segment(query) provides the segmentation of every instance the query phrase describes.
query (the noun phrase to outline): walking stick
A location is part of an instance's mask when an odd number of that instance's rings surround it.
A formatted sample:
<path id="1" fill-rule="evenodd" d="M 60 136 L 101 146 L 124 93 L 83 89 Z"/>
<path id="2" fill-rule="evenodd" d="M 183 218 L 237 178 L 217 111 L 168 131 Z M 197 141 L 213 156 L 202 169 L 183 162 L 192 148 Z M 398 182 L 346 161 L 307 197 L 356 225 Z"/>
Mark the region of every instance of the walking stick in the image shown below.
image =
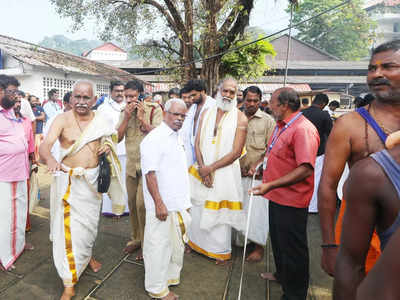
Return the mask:
<path id="1" fill-rule="evenodd" d="M 253 199 L 254 194 L 253 190 L 255 182 L 255 177 L 257 173 L 257 171 L 256 171 L 253 175 L 252 179 L 251 188 L 251 192 L 249 202 L 247 217 L 246 228 L 244 244 L 243 256 L 242 259 L 241 272 L 239 288 L 238 296 L 238 300 L 242 299 L 241 298 L 242 287 L 244 271 L 245 260 L 247 244 L 248 235 L 249 231 L 250 219 L 251 212 Z M 258 170 L 262 163 L 261 163 L 257 165 L 256 170 L 257 170 Z"/>

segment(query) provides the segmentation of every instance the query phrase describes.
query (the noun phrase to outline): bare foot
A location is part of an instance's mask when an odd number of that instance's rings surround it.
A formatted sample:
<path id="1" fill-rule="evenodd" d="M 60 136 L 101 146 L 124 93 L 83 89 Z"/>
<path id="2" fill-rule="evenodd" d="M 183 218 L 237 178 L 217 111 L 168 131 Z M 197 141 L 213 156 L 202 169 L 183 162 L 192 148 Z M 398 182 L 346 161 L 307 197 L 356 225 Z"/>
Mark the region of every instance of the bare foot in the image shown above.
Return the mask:
<path id="1" fill-rule="evenodd" d="M 89 265 L 93 272 L 97 273 L 101 268 L 102 264 L 101 263 L 97 261 L 92 257 L 89 263 Z"/>
<path id="2" fill-rule="evenodd" d="M 249 254 L 246 259 L 246 261 L 251 262 L 258 262 L 262 260 L 264 253 L 264 248 L 262 246 L 258 245 L 256 245 L 254 251 Z"/>
<path id="3" fill-rule="evenodd" d="M 260 277 L 265 280 L 273 281 L 277 281 L 277 280 L 273 273 L 270 273 L 266 272 L 264 273 L 260 273 Z"/>
<path id="4" fill-rule="evenodd" d="M 179 296 L 170 291 L 168 295 L 160 299 L 165 300 L 175 300 L 179 299 Z"/>
<path id="5" fill-rule="evenodd" d="M 185 252 L 186 254 L 190 254 L 192 251 L 191 247 L 189 245 L 185 245 Z"/>
<path id="6" fill-rule="evenodd" d="M 142 261 L 143 259 L 143 257 L 142 250 L 139 250 L 139 252 L 137 256 L 135 258 L 136 261 Z"/>
<path id="7" fill-rule="evenodd" d="M 221 266 L 225 266 L 230 264 L 231 262 L 231 260 L 221 260 L 217 259 L 215 264 Z"/>
<path id="8" fill-rule="evenodd" d="M 26 243 L 24 249 L 25 250 L 34 250 L 34 246 L 32 244 L 28 243 Z"/>
<path id="9" fill-rule="evenodd" d="M 65 286 L 64 291 L 60 299 L 61 300 L 68 300 L 72 299 L 72 298 L 75 294 L 74 287 L 66 287 Z"/>
<path id="10" fill-rule="evenodd" d="M 124 248 L 123 252 L 129 254 L 127 253 L 132 253 L 138 249 L 141 248 L 140 244 L 129 244 Z"/>

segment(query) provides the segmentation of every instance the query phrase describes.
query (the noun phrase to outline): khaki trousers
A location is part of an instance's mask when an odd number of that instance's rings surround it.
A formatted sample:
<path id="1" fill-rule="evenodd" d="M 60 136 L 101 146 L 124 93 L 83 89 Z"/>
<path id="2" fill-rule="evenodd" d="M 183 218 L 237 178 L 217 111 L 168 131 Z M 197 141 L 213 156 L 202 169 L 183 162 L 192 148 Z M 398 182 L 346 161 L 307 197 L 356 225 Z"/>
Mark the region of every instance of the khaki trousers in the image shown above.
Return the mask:
<path id="1" fill-rule="evenodd" d="M 136 178 L 128 175 L 126 177 L 126 184 L 128 196 L 128 201 L 131 223 L 132 228 L 131 235 L 131 239 L 128 243 L 128 245 L 143 245 L 144 231 L 146 215 L 142 185 L 142 178 L 141 174 L 136 174 Z"/>

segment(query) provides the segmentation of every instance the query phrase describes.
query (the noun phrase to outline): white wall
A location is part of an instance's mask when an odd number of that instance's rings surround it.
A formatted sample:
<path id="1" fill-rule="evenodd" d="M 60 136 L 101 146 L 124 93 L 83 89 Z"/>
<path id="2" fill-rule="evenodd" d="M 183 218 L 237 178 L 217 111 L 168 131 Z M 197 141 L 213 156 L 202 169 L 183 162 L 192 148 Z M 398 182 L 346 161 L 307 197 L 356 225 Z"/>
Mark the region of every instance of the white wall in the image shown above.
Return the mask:
<path id="1" fill-rule="evenodd" d="M 127 60 L 128 56 L 127 53 L 114 51 L 105 51 L 95 50 L 91 52 L 90 52 L 87 58 L 93 60 L 97 60 L 102 61 L 106 60 L 115 61 L 122 61 Z"/>
<path id="2" fill-rule="evenodd" d="M 21 82 L 20 89 L 38 97 L 42 102 L 48 98 L 47 94 L 49 90 L 54 88 L 59 90 L 59 97 L 61 100 L 65 93 L 72 90 L 72 85 L 79 80 L 91 80 L 95 86 L 95 95 L 99 96 L 105 93 L 109 93 L 109 89 L 110 81 L 106 79 L 95 76 L 76 73 L 68 74 L 66 77 L 64 72 L 42 67 L 34 67 L 26 74 L 14 76 Z"/>

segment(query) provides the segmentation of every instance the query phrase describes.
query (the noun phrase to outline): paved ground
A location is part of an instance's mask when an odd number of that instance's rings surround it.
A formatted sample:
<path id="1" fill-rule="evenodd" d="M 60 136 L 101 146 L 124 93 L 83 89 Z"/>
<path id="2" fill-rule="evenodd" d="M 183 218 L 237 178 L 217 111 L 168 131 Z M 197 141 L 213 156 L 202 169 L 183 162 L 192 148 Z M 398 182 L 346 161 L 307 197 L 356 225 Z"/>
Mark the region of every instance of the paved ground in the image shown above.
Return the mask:
<path id="1" fill-rule="evenodd" d="M 123 255 L 122 250 L 129 236 L 129 217 L 123 217 L 117 222 L 111 219 L 102 217 L 100 223 L 99 232 L 94 251 L 95 257 L 103 263 L 102 270 L 96 274 L 86 269 L 76 286 L 77 296 L 73 299 L 102 300 L 133 300 L 150 299 L 144 291 L 144 264 L 134 261 L 135 255 L 127 256 Z M 63 288 L 52 261 L 51 244 L 48 237 L 49 230 L 48 209 L 48 178 L 43 178 L 42 183 L 40 206 L 31 217 L 32 225 L 32 232 L 27 234 L 27 240 L 35 246 L 35 250 L 25 252 L 16 262 L 16 269 L 10 272 L 0 272 L 0 299 L 22 299 L 47 300 L 59 299 Z M 241 248 L 234 248 L 232 264 L 228 266 L 217 266 L 210 260 L 195 253 L 186 254 L 180 285 L 171 289 L 179 295 L 180 299 L 189 300 L 230 300 L 237 299 L 241 266 Z M 330 289 L 332 282 L 330 278 L 323 273 L 319 266 L 320 256 L 320 235 L 318 225 L 318 215 L 310 215 L 308 228 L 311 264 L 311 279 L 309 299 L 331 299 Z M 241 299 L 248 300 L 280 299 L 281 294 L 279 285 L 272 283 L 267 288 L 267 283 L 258 276 L 260 272 L 267 270 L 268 260 L 264 259 L 261 263 L 245 265 L 244 285 Z M 272 254 L 267 246 L 266 252 L 272 271 L 273 267 Z"/>

